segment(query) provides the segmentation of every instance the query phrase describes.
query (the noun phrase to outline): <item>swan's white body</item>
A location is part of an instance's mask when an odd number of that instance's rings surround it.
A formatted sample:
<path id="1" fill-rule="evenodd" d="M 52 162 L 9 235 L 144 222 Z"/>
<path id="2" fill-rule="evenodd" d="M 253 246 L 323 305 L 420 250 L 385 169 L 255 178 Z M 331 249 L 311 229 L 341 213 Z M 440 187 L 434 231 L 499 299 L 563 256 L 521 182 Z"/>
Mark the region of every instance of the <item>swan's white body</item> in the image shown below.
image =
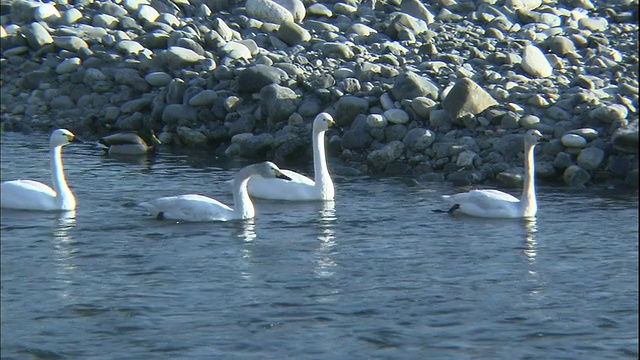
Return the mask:
<path id="1" fill-rule="evenodd" d="M 173 220 L 198 222 L 203 221 L 223 221 L 254 218 L 255 214 L 255 209 L 247 191 L 247 183 L 251 177 L 257 176 L 288 179 L 278 168 L 275 164 L 268 162 L 262 162 L 245 167 L 236 174 L 233 181 L 233 197 L 235 208 L 230 207 L 215 199 L 200 195 L 193 194 L 165 197 L 139 204 L 144 207 L 156 218 Z"/>
<path id="2" fill-rule="evenodd" d="M 443 196 L 443 198 L 449 201 L 453 206 L 449 212 L 457 210 L 470 216 L 490 218 L 513 218 L 534 217 L 537 212 L 537 203 L 535 189 L 535 176 L 534 149 L 537 142 L 543 135 L 537 130 L 529 130 L 525 135 L 524 143 L 525 157 L 524 169 L 525 173 L 523 192 L 521 199 L 497 190 L 474 190 L 464 193 Z"/>
<path id="3" fill-rule="evenodd" d="M 159 145 L 160 142 L 152 131 L 148 134 L 151 145 L 140 136 L 137 132 L 130 131 L 128 132 L 123 132 L 105 136 L 98 141 L 99 146 L 102 147 L 105 152 L 110 155 L 143 155 L 155 151 L 155 145 Z"/>
<path id="4" fill-rule="evenodd" d="M 57 129 L 52 134 L 50 138 L 51 166 L 52 172 L 53 188 L 43 183 L 31 180 L 16 180 L 3 182 L 0 184 L 1 190 L 0 199 L 1 207 L 11 209 L 39 211 L 63 211 L 74 210 L 76 206 L 76 200 L 66 181 L 62 160 L 61 151 L 63 146 L 73 142 L 79 142 L 71 132 L 65 129 Z"/>
<path id="5" fill-rule="evenodd" d="M 330 114 L 322 112 L 314 120 L 313 127 L 312 140 L 315 181 L 303 175 L 290 170 L 283 170 L 281 171 L 292 180 L 288 181 L 277 179 L 270 179 L 257 177 L 250 180 L 248 186 L 249 194 L 254 197 L 266 199 L 279 200 L 303 201 L 307 200 L 333 200 L 335 193 L 333 182 L 329 173 L 326 158 L 324 133 L 332 126 L 336 126 Z"/>

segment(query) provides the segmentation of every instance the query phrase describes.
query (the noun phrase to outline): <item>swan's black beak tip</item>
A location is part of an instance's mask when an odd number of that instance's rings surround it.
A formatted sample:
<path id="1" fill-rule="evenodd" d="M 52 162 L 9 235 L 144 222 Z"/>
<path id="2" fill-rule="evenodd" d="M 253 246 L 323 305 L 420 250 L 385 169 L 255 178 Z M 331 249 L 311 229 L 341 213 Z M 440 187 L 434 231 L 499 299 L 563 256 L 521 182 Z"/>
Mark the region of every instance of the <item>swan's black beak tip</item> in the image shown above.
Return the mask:
<path id="1" fill-rule="evenodd" d="M 281 173 L 276 175 L 277 178 L 289 181 L 293 180 L 288 176 L 284 174 Z"/>

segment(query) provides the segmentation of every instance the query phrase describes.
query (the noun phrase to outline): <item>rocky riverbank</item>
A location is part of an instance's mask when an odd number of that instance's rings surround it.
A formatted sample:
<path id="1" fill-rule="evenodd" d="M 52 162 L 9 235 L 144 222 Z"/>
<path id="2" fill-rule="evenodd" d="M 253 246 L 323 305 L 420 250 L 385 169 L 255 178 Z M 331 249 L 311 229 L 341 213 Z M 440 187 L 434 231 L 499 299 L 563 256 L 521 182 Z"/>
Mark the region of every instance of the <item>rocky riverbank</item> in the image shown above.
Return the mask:
<path id="1" fill-rule="evenodd" d="M 420 181 L 448 181 L 467 185 L 495 181 L 514 187 L 521 182 L 523 132 L 536 127 L 552 141 L 536 147 L 537 177 L 577 187 L 606 183 L 614 187 L 638 187 L 638 1 L 546 0 L 437 0 L 424 4 L 416 0 L 317 2 L 294 0 L 247 0 L 244 4 L 226 0 L 81 0 L 71 3 L 61 0 L 45 4 L 26 0 L 15 0 L 1 3 L 1 111 L 3 131 L 49 130 L 65 126 L 83 137 L 94 138 L 113 131 L 153 128 L 165 145 L 208 147 L 221 156 L 276 160 L 279 164 L 309 158 L 313 117 L 323 110 L 331 113 L 344 132 L 328 132 L 328 151 L 356 173 L 412 175 Z"/>

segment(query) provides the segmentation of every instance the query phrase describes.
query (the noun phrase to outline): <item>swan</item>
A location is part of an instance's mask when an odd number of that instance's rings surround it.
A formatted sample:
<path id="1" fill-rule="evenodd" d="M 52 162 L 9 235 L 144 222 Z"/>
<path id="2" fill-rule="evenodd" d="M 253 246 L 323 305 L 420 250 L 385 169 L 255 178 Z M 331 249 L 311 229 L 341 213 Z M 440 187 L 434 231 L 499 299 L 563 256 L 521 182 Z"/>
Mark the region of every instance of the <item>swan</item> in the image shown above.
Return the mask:
<path id="1" fill-rule="evenodd" d="M 316 116 L 313 123 L 312 140 L 315 181 L 303 175 L 290 170 L 282 170 L 292 181 L 283 181 L 278 179 L 254 178 L 249 181 L 248 190 L 251 196 L 265 199 L 280 200 L 333 200 L 335 192 L 333 182 L 329 173 L 326 161 L 324 134 L 330 127 L 337 127 L 331 115 L 324 111 Z"/>
<path id="2" fill-rule="evenodd" d="M 156 151 L 156 146 L 161 144 L 160 140 L 159 140 L 152 129 L 148 129 L 140 132 L 130 131 L 121 132 L 113 134 L 100 138 L 97 145 L 110 155 L 142 155 Z"/>
<path id="3" fill-rule="evenodd" d="M 0 193 L 0 207 L 10 209 L 41 211 L 65 211 L 74 210 L 76 206 L 76 200 L 65 179 L 61 153 L 62 147 L 73 142 L 83 142 L 77 139 L 73 133 L 65 129 L 57 129 L 50 136 L 51 167 L 52 171 L 53 188 L 43 183 L 32 180 L 15 180 L 3 182 L 0 185 L 1 189 Z"/>
<path id="4" fill-rule="evenodd" d="M 255 214 L 254 206 L 247 192 L 247 183 L 253 176 L 260 176 L 270 178 L 281 178 L 288 181 L 289 177 L 282 173 L 276 165 L 268 161 L 250 165 L 243 168 L 235 175 L 233 182 L 233 197 L 235 208 L 230 207 L 212 198 L 200 195 L 193 194 L 165 197 L 138 204 L 146 209 L 159 220 L 166 219 L 184 221 L 222 221 L 253 218 Z"/>
<path id="5" fill-rule="evenodd" d="M 525 157 L 524 170 L 525 174 L 523 191 L 521 199 L 497 190 L 473 190 L 468 192 L 452 195 L 445 195 L 442 197 L 453 205 L 448 212 L 452 213 L 457 210 L 465 214 L 472 216 L 490 218 L 522 218 L 535 217 L 537 210 L 537 204 L 535 190 L 535 181 L 534 150 L 535 146 L 542 137 L 542 135 L 538 130 L 532 129 L 526 132 L 524 139 L 524 147 Z"/>

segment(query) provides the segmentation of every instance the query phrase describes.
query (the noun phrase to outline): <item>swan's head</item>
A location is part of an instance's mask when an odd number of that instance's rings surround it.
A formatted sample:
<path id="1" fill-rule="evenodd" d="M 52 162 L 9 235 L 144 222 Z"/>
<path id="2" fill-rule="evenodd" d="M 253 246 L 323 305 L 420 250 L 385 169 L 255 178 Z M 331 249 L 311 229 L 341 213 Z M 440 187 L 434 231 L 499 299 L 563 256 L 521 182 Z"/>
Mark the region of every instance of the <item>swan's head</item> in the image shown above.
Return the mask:
<path id="1" fill-rule="evenodd" d="M 529 129 L 525 134 L 524 142 L 526 147 L 530 147 L 536 145 L 539 141 L 539 140 L 543 139 L 543 136 L 539 130 L 533 129 Z"/>
<path id="2" fill-rule="evenodd" d="M 82 141 L 77 138 L 73 133 L 66 129 L 57 129 L 51 134 L 50 141 L 50 145 L 53 149 L 53 147 L 63 146 L 73 142 L 82 143 Z"/>
<path id="3" fill-rule="evenodd" d="M 283 173 L 274 163 L 267 161 L 260 163 L 254 165 L 254 169 L 256 174 L 266 178 L 277 178 L 287 180 L 291 180 L 291 178 Z"/>
<path id="4" fill-rule="evenodd" d="M 153 146 L 161 145 L 162 143 L 161 142 L 157 137 L 154 130 L 151 128 L 145 128 L 141 130 L 140 130 L 139 134 L 145 141 L 148 145 Z"/>
<path id="5" fill-rule="evenodd" d="M 318 114 L 314 120 L 313 125 L 313 131 L 316 133 L 327 131 L 329 128 L 334 127 L 338 128 L 332 116 L 325 112 L 321 112 L 323 113 Z"/>

